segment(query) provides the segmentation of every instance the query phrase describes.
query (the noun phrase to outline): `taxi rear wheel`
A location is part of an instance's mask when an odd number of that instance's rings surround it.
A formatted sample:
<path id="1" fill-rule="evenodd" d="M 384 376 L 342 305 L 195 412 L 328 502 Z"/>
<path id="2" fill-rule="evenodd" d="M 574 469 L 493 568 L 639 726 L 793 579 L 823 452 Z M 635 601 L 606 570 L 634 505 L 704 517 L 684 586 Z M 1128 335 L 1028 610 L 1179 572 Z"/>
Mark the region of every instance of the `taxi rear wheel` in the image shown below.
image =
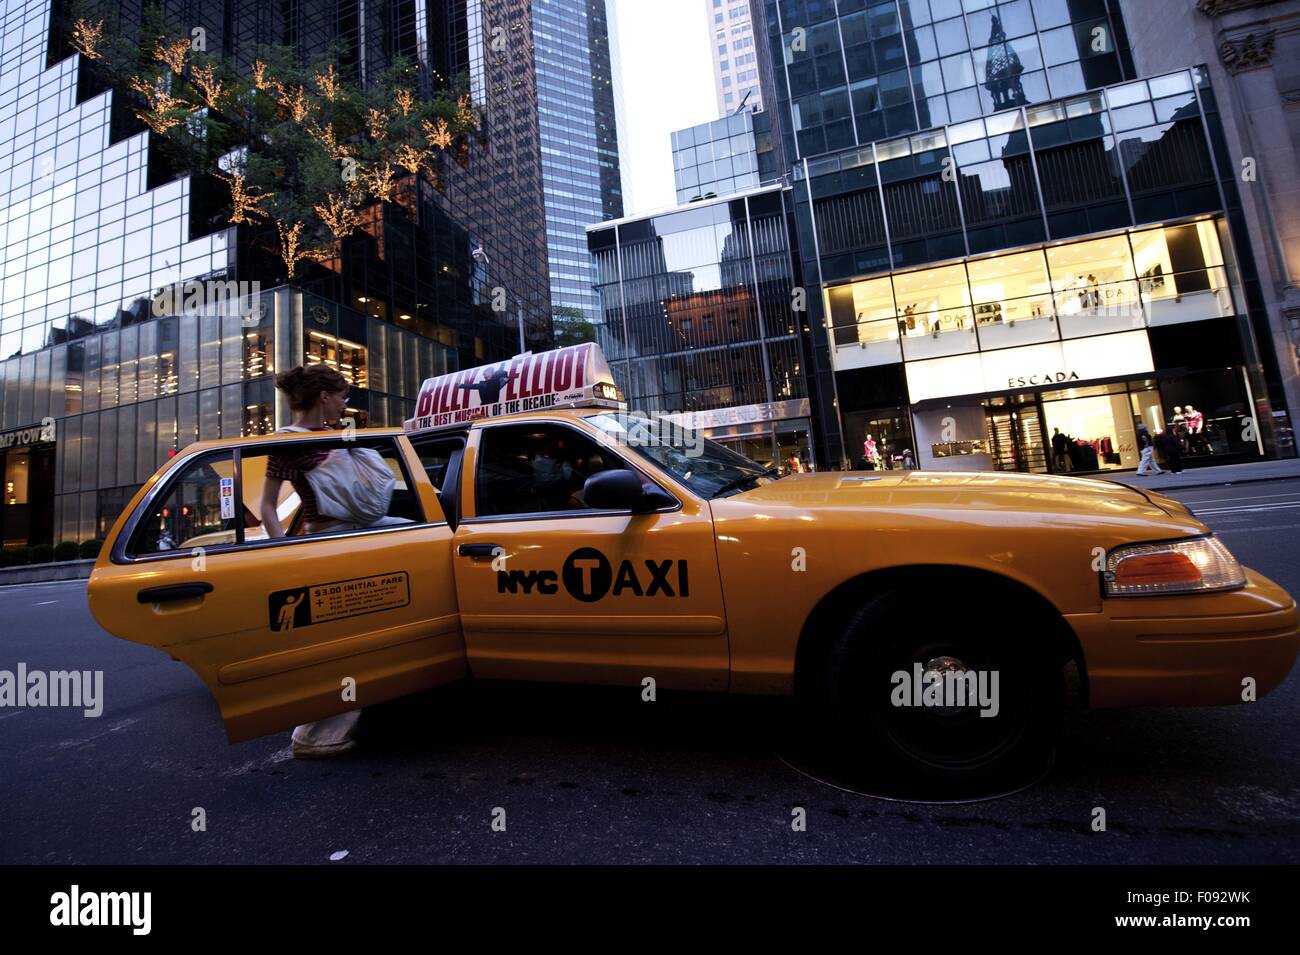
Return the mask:
<path id="1" fill-rule="evenodd" d="M 920 796 L 958 798 L 1025 786 L 1049 767 L 1065 696 L 1063 661 L 1052 638 L 1059 623 L 1040 610 L 1017 604 L 1014 595 L 997 588 L 950 587 L 937 580 L 934 586 L 893 591 L 872 597 L 854 612 L 826 652 L 825 711 L 834 760 L 852 773 L 887 779 Z"/>

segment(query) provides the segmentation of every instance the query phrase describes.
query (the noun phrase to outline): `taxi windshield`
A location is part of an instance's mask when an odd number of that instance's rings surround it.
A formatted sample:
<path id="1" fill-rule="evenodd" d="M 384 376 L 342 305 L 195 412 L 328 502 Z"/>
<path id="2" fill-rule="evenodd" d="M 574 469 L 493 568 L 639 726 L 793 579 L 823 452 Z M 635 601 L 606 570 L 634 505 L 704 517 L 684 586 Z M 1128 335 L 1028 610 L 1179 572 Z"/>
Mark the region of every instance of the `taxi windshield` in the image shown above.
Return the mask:
<path id="1" fill-rule="evenodd" d="M 697 432 L 685 429 L 667 417 L 649 418 L 641 415 L 621 413 L 603 413 L 586 418 L 621 447 L 625 447 L 656 465 L 703 497 L 708 498 L 741 491 L 778 479 L 779 473 L 705 438 Z"/>

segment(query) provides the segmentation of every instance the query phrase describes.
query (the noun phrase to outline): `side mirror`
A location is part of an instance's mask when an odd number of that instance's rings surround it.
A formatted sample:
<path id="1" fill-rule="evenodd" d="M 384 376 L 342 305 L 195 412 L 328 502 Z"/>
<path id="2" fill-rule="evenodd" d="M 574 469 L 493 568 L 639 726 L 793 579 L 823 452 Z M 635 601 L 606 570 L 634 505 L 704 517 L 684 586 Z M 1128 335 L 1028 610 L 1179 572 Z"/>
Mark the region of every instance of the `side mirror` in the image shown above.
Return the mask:
<path id="1" fill-rule="evenodd" d="M 630 510 L 636 513 L 649 512 L 674 503 L 672 498 L 658 487 L 644 488 L 640 477 L 636 472 L 624 469 L 602 471 L 592 475 L 584 483 L 583 502 L 589 507 L 602 510 Z"/>

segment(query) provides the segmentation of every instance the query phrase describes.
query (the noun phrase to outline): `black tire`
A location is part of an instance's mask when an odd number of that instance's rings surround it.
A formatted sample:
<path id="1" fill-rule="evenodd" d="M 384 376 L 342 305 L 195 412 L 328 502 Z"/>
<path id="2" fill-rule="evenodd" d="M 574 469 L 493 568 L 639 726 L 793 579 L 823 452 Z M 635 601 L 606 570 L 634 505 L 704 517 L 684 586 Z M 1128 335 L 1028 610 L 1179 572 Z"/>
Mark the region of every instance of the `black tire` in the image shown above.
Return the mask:
<path id="1" fill-rule="evenodd" d="M 875 791 L 884 789 L 903 798 L 936 799 L 976 798 L 1023 787 L 1041 776 L 1049 768 L 1063 710 L 1065 691 L 1062 656 L 1053 637 L 1060 623 L 1038 610 L 1025 611 L 1024 602 L 1003 588 L 952 586 L 938 580 L 933 588 L 893 591 L 872 597 L 853 613 L 839 635 L 831 640 L 824 658 L 824 700 L 818 708 L 824 729 L 822 750 L 844 777 L 860 780 Z M 987 692 L 972 706 L 928 706 L 914 701 L 914 664 L 921 664 L 923 687 L 928 665 L 941 673 L 945 664 L 956 674 L 972 670 Z"/>

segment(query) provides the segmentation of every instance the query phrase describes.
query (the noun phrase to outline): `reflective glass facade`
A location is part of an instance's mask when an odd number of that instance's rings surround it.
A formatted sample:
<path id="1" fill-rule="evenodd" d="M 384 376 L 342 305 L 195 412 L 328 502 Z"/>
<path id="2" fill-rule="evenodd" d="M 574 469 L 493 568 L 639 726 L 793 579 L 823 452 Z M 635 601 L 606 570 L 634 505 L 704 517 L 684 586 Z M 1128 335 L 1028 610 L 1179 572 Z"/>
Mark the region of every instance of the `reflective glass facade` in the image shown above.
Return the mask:
<path id="1" fill-rule="evenodd" d="M 790 116 L 788 154 L 805 158 L 898 134 L 966 120 L 1016 106 L 1067 96 L 1133 76 L 1122 25 L 1109 0 L 888 0 L 762 0 L 767 41 L 775 69 L 776 108 Z"/>
<path id="2" fill-rule="evenodd" d="M 1223 207 L 1195 83 L 1204 74 L 1185 71 L 996 114 L 808 161 L 795 169 L 796 198 L 817 225 L 814 240 L 824 280 L 988 252 L 993 250 L 1218 211 Z"/>
<path id="3" fill-rule="evenodd" d="M 136 489 L 173 452 L 194 440 L 264 432 L 289 422 L 289 410 L 272 388 L 272 373 L 303 362 L 329 361 L 353 381 L 350 410 L 359 423 L 394 424 L 407 417 L 422 378 L 518 352 L 521 320 L 526 347 L 549 347 L 550 315 L 530 23 L 526 0 L 430 0 L 424 3 L 266 5 L 240 0 L 167 5 L 173 21 L 202 24 L 211 43 L 244 58 L 262 41 L 296 42 L 306 56 L 338 38 L 346 65 L 364 79 L 399 52 L 422 64 L 430 89 L 465 74 L 483 121 L 465 166 L 448 162 L 440 188 L 413 182 L 400 203 L 371 208 L 336 260 L 306 269 L 294 289 L 283 288 L 283 264 L 266 253 L 250 232 L 226 224 L 221 187 L 201 177 L 173 177 L 131 115 L 130 104 L 97 81 L 87 61 L 70 53 L 62 0 L 6 0 L 0 32 L 0 467 L 13 487 L 0 506 L 0 538 L 6 546 L 100 537 Z M 163 291 L 192 280 L 217 284 L 233 304 L 167 302 Z M 139 4 L 118 6 L 124 22 L 139 22 Z M 492 49 L 493 28 L 520 41 Z M 505 289 L 506 310 L 491 308 L 496 288 Z"/>
<path id="4" fill-rule="evenodd" d="M 654 415 L 697 415 L 693 422 L 709 436 L 726 441 L 768 463 L 796 454 L 805 465 L 812 463 L 800 317 L 793 307 L 794 278 L 782 190 L 778 187 L 757 190 L 655 216 L 590 227 L 587 234 L 597 268 L 601 315 L 596 336 L 632 410 Z"/>
<path id="5" fill-rule="evenodd" d="M 782 175 L 773 145 L 770 118 L 766 112 L 752 112 L 747 110 L 710 122 L 676 131 L 671 134 L 677 202 L 683 204 L 703 198 L 716 198 L 775 181 Z"/>
<path id="6" fill-rule="evenodd" d="M 605 0 L 535 0 L 531 5 L 534 40 L 551 298 L 555 314 L 564 320 L 595 321 L 597 304 L 592 288 L 592 266 L 586 243 L 585 226 L 591 222 L 620 218 L 623 214 L 616 108 L 611 71 L 610 43 Z"/>

